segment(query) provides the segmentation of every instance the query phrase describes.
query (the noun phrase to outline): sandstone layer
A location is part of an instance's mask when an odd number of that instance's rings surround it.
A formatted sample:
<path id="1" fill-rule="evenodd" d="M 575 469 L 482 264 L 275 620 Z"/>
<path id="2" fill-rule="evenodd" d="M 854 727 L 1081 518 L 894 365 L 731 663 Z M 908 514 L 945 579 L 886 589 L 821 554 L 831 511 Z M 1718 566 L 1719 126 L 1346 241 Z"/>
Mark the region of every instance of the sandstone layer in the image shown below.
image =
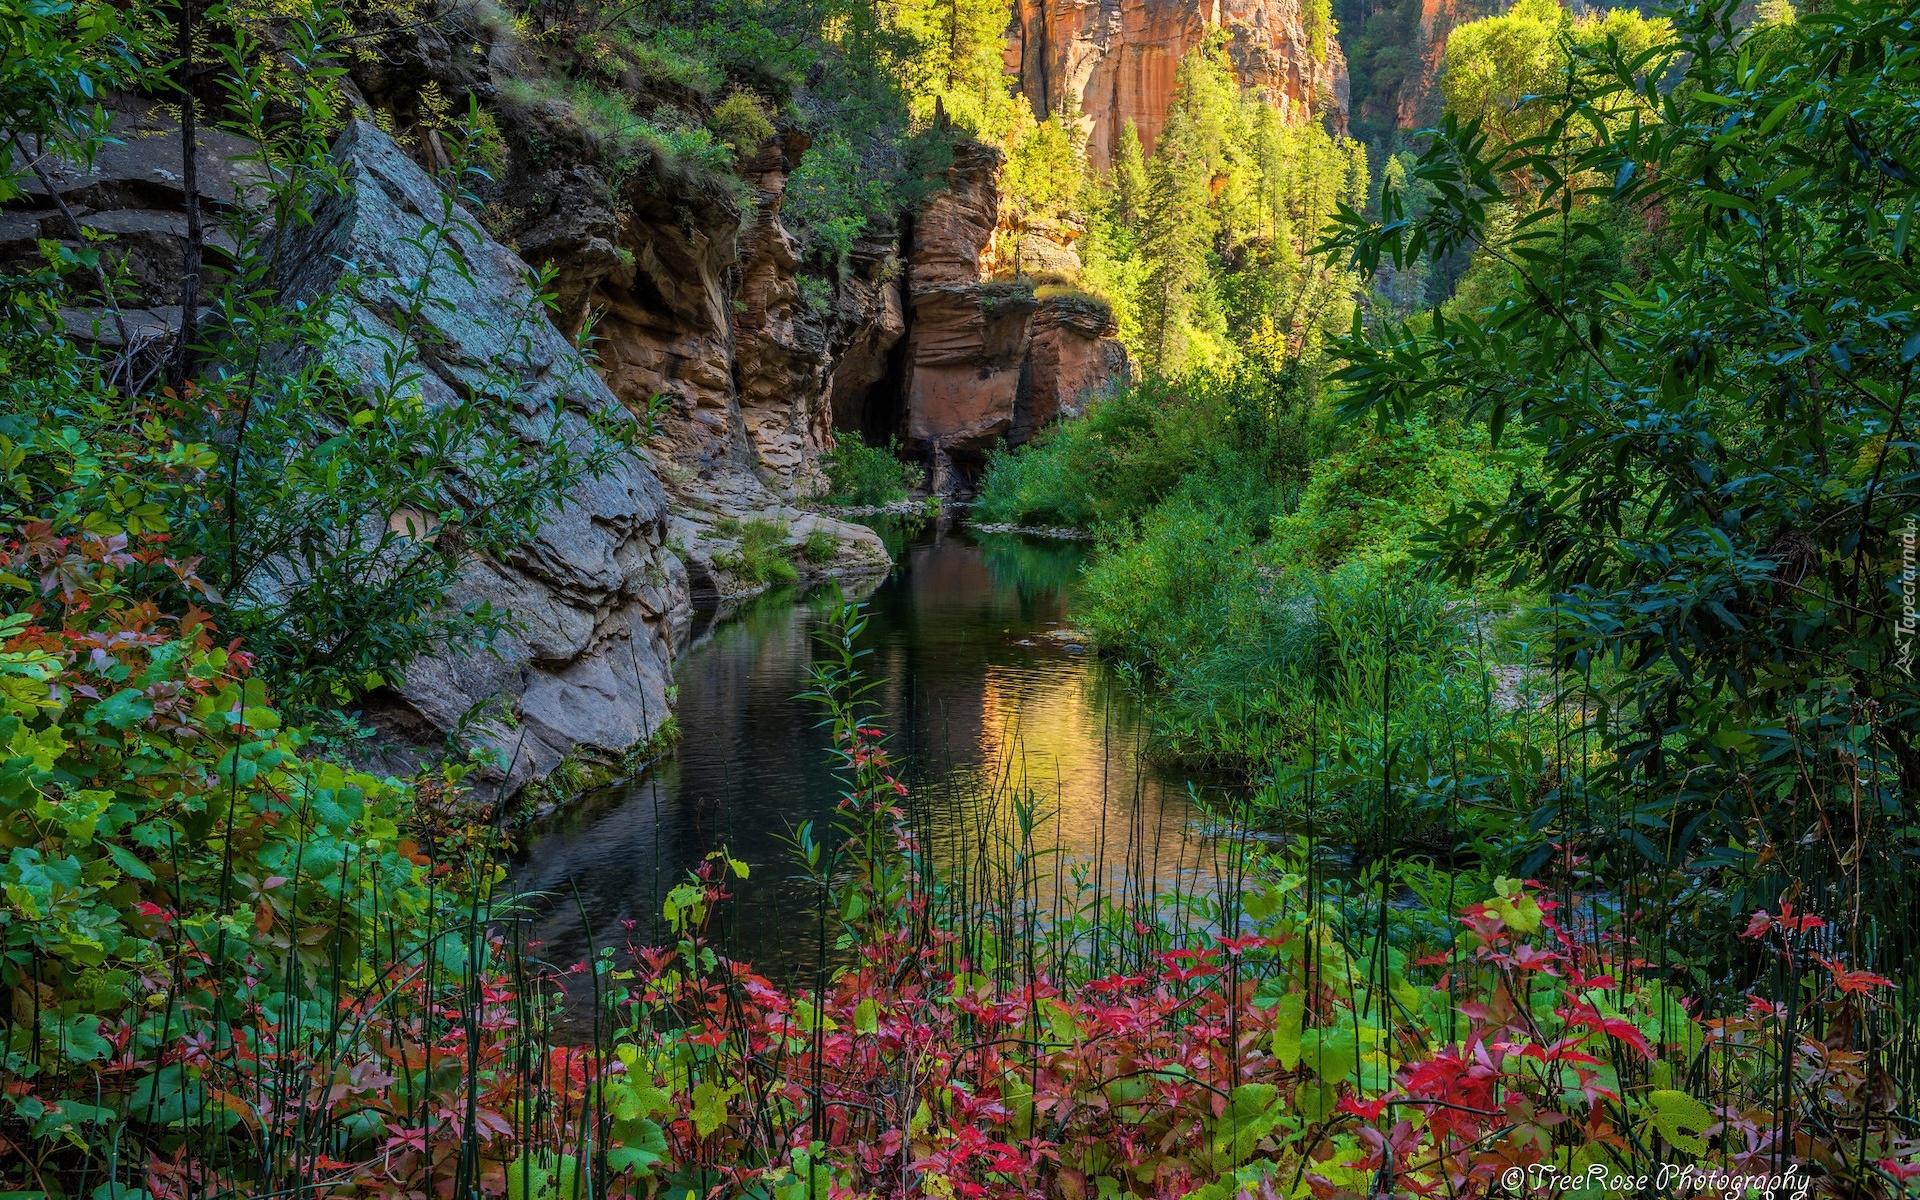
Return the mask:
<path id="1" fill-rule="evenodd" d="M 120 290 L 111 306 L 88 294 L 89 305 L 63 312 L 69 332 L 140 360 L 142 348 L 158 353 L 179 327 L 183 263 L 188 231 L 178 122 L 155 106 L 129 101 L 110 112 L 109 137 L 90 163 L 69 162 L 52 154 L 35 160 L 45 178 L 21 170 L 25 205 L 0 212 L 0 269 L 27 269 L 41 264 L 40 239 L 58 241 L 78 250 L 94 245 L 100 249 L 102 268 Z M 254 174 L 252 145 L 220 131 L 203 131 L 197 141 L 198 202 L 202 212 L 205 270 L 217 280 L 234 246 L 217 221 L 220 210 L 245 193 Z"/>
<path id="2" fill-rule="evenodd" d="M 1163 125 L 1182 57 L 1202 40 L 1210 27 L 1224 27 L 1229 33 L 1228 52 L 1245 87 L 1265 91 L 1268 101 L 1290 112 L 1328 118 L 1336 129 L 1344 131 L 1348 98 L 1346 69 L 1340 46 L 1330 31 L 1316 38 L 1308 28 L 1303 0 L 1016 0 L 1007 56 L 1018 65 L 1021 88 L 1038 116 L 1062 114 L 1078 120 L 1086 134 L 1088 155 L 1096 170 L 1106 169 L 1127 121 L 1134 122 L 1149 153 Z"/>
<path id="3" fill-rule="evenodd" d="M 593 167 L 583 133 L 559 104 L 515 112 L 512 121 L 550 151 L 539 161 L 523 153 L 513 175 L 512 196 L 525 205 L 512 236 L 524 254 L 554 266 L 563 282 L 560 319 L 569 329 L 590 325 L 601 373 L 614 394 L 635 414 L 652 414 L 658 429 L 652 442 L 670 501 L 673 544 L 687 564 L 696 600 L 735 598 L 765 587 L 741 559 L 743 528 L 756 522 L 774 525 L 802 579 L 883 572 L 891 563 L 878 536 L 868 528 L 810 511 L 801 503 L 825 489 L 819 460 L 833 445 L 833 389 L 843 378 L 850 389 L 870 386 L 901 328 L 901 304 L 885 294 L 884 263 L 866 263 L 823 311 L 804 303 L 799 285 L 799 246 L 779 218 L 787 177 L 807 147 L 806 137 L 787 129 L 743 155 L 738 170 L 750 193 L 742 198 L 717 177 L 681 169 L 657 154 L 616 189 Z"/>
<path id="4" fill-rule="evenodd" d="M 1021 270 L 1025 252 L 1018 250 L 1005 262 L 1004 247 L 1043 243 L 1051 247 L 1046 279 L 1077 274 L 1078 260 L 1070 247 L 1036 232 L 1010 242 L 1003 227 L 998 182 L 1002 159 L 997 149 L 968 141 L 957 147 L 942 190 L 929 199 L 914 227 L 907 268 L 909 325 L 904 374 L 905 446 L 928 462 L 932 487 L 941 494 L 966 494 L 994 446 L 1023 441 L 1060 414 L 1077 412 L 1085 396 L 1125 373 L 1126 355 L 1112 336 L 1111 317 L 1103 304 L 1081 294 L 1049 288 L 1039 292 Z"/>

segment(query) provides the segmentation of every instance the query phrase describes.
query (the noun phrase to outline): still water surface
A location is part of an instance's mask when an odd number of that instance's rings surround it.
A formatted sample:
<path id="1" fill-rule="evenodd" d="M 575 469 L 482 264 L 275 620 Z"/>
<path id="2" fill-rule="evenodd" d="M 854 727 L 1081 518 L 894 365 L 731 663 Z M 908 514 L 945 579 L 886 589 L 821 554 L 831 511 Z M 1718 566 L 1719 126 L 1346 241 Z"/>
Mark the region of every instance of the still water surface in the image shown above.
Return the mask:
<path id="1" fill-rule="evenodd" d="M 1012 798 L 1029 795 L 1046 817 L 1034 841 L 1059 850 L 1045 870 L 1059 879 L 1075 864 L 1102 877 L 1111 896 L 1203 887 L 1210 883 L 1217 847 L 1196 831 L 1207 788 L 1142 761 L 1140 716 L 1106 666 L 1070 640 L 1047 636 L 1067 628 L 1069 598 L 1087 549 L 1074 542 L 976 533 L 958 526 L 889 537 L 898 565 L 868 597 L 862 671 L 882 683 L 873 693 L 903 777 L 913 790 L 912 817 L 937 869 L 947 873 L 991 853 L 1011 823 Z M 801 698 L 831 599 L 770 595 L 725 618 L 703 613 L 675 669 L 682 737 L 673 753 L 634 779 L 585 798 L 535 833 L 513 876 L 516 888 L 543 894 L 531 934 L 546 962 L 576 963 L 596 946 L 662 941 L 660 898 L 710 852 L 724 847 L 752 871 L 734 886 L 723 935 L 728 951 L 777 979 L 800 979 L 816 960 L 811 886 L 799 874 L 788 838 L 806 820 L 827 838 L 839 794 L 816 704 Z"/>

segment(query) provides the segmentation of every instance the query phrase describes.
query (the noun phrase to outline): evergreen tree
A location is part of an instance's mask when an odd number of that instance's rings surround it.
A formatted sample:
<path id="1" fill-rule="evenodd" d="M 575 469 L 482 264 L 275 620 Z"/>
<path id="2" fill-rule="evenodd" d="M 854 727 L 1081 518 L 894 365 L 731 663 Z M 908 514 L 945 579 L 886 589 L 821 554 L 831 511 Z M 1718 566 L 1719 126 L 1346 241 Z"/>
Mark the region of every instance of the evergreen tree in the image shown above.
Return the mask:
<path id="1" fill-rule="evenodd" d="M 1322 326 L 1343 323 L 1358 286 L 1346 266 L 1313 251 L 1339 206 L 1365 207 L 1368 174 L 1362 146 L 1330 136 L 1318 123 L 1295 123 L 1263 94 L 1243 92 L 1225 50 L 1224 34 L 1218 31 L 1183 60 L 1165 126 L 1150 162 L 1140 164 L 1137 134 L 1124 134 L 1103 190 L 1105 219 L 1093 222 L 1082 253 L 1099 267 L 1087 276 L 1105 283 L 1132 282 L 1137 327 L 1121 330 L 1150 369 L 1171 373 L 1202 366 L 1227 366 L 1249 355 L 1276 367 L 1317 347 Z M 1132 273 L 1120 268 L 1121 240 L 1136 259 Z"/>
<path id="2" fill-rule="evenodd" d="M 1130 119 L 1125 122 L 1111 171 L 1111 184 L 1114 194 L 1117 218 L 1131 227 L 1144 213 L 1147 188 L 1146 160 L 1136 123 Z"/>
<path id="3" fill-rule="evenodd" d="M 1141 248 L 1149 263 L 1140 304 L 1142 351 L 1150 368 L 1168 372 L 1180 363 L 1186 349 L 1188 329 L 1194 314 L 1195 292 L 1207 281 L 1210 255 L 1217 227 L 1209 186 L 1212 178 L 1203 158 L 1193 154 L 1194 133 L 1188 115 L 1176 107 L 1164 129 L 1162 142 L 1146 172 L 1148 184 Z"/>
<path id="4" fill-rule="evenodd" d="M 888 9 L 894 28 L 905 38 L 909 48 L 901 65 L 911 98 L 914 117 L 930 121 L 937 109 L 945 112 L 956 127 L 973 136 L 997 143 L 1004 140 L 1014 125 L 1017 103 L 1004 68 L 1003 47 L 1011 13 L 1005 0 L 897 0 Z"/>

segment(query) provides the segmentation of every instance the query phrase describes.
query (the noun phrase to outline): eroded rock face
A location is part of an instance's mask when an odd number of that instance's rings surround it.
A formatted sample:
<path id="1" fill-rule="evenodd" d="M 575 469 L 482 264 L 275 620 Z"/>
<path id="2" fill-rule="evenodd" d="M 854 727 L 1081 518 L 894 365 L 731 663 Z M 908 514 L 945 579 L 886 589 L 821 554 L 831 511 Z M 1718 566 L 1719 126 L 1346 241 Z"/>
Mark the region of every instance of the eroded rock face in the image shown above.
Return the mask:
<path id="1" fill-rule="evenodd" d="M 1117 381 L 1128 378 L 1131 368 L 1125 349 L 1114 335 L 1117 331 L 1110 309 L 1098 300 L 1078 293 L 1042 297 L 1035 315 L 1030 344 L 1007 440 L 1016 446 L 1030 440 L 1034 434 L 1055 420 L 1079 416 L 1088 400 Z"/>
<path id="2" fill-rule="evenodd" d="M 905 377 L 905 439 L 908 450 L 928 458 L 936 491 L 956 492 L 989 449 L 1003 441 L 1010 426 L 1036 304 L 1030 286 L 988 283 L 999 205 L 998 176 L 1003 160 L 997 149 L 970 141 L 957 147 L 942 190 L 930 198 L 915 225 L 908 260 L 909 329 Z"/>
<path id="3" fill-rule="evenodd" d="M 776 477 L 775 486 L 792 494 L 814 494 L 824 490 L 827 482 L 818 465 L 819 454 L 832 444 L 832 408 L 826 403 L 828 350 L 826 322 L 804 305 L 799 288 L 800 244 L 778 219 L 787 175 L 808 146 L 808 139 L 796 129 L 770 139 L 739 166 L 754 191 L 754 217 L 741 232 L 739 281 L 733 304 L 735 379 L 741 417 L 759 465 Z"/>
<path id="4" fill-rule="evenodd" d="M 1203 38 L 1209 26 L 1224 26 L 1229 32 L 1228 52 L 1245 87 L 1265 90 L 1270 103 L 1328 118 L 1343 132 L 1348 99 L 1345 62 L 1335 36 L 1324 36 L 1324 57 L 1315 55 L 1303 16 L 1303 0 L 1016 0 L 1008 56 L 1018 62 L 1022 88 L 1037 114 L 1077 113 L 1088 136 L 1088 156 L 1096 169 L 1106 169 L 1127 120 L 1134 122 L 1149 153 L 1164 123 L 1181 58 Z"/>
<path id="5" fill-rule="evenodd" d="M 1048 278 L 1078 273 L 1068 230 L 1029 230 L 1010 242 L 1000 224 L 998 177 L 1003 160 L 997 150 L 974 142 L 957 147 L 944 190 L 931 197 L 915 226 L 908 264 L 909 329 L 904 386 L 906 447 L 928 461 L 933 489 L 944 494 L 965 494 L 994 446 L 1023 441 L 1063 412 L 1075 413 L 1083 395 L 1125 371 L 1125 353 L 1111 337 L 1111 315 L 1098 301 L 1072 293 L 1041 299 L 1023 269 L 1035 246 L 1048 246 Z"/>
<path id="6" fill-rule="evenodd" d="M 766 586 L 742 552 L 743 542 L 771 527 L 801 579 L 878 573 L 891 564 L 879 536 L 867 528 L 801 509 L 797 503 L 825 488 L 818 458 L 831 447 L 836 344 L 855 346 L 857 358 L 883 360 L 892 343 L 886 329 L 899 327 L 898 306 L 879 301 L 872 322 L 841 322 L 835 312 L 815 312 L 800 299 L 797 243 L 779 219 L 786 178 L 807 143 L 797 132 L 773 136 L 740 164 L 753 195 L 747 209 L 711 180 L 677 173 L 658 160 L 628 183 L 602 221 L 591 204 L 539 214 L 519 240 L 535 237 L 578 300 L 578 320 L 592 316 L 601 373 L 612 391 L 636 415 L 657 407 L 661 432 L 654 440 L 671 512 L 671 540 L 688 566 L 694 597 L 712 601 L 747 595 Z"/>
<path id="7" fill-rule="evenodd" d="M 104 308 L 74 309 L 65 314 L 70 333 L 119 349 L 122 331 L 134 343 L 160 346 L 179 329 L 182 279 L 188 232 L 179 123 L 156 106 L 123 97 L 110 114 L 110 137 L 89 165 L 50 156 L 38 161 L 48 181 L 26 172 L 15 152 L 7 151 L 21 169 L 22 202 L 0 214 L 0 269 L 27 267 L 41 262 L 39 240 L 50 239 L 80 250 L 86 247 L 68 219 L 69 213 L 90 236 L 111 239 L 98 243 L 104 269 L 122 290 L 115 313 Z M 204 270 L 215 281 L 230 263 L 234 244 L 218 221 L 221 209 L 246 196 L 256 176 L 255 146 L 218 130 L 202 130 L 197 140 L 196 168 L 203 225 Z"/>
<path id="8" fill-rule="evenodd" d="M 687 572 L 668 547 L 668 504 L 646 451 L 619 454 L 607 472 L 576 487 L 566 508 L 551 514 L 523 548 L 503 561 L 472 561 L 448 600 L 455 605 L 481 600 L 509 609 L 524 628 L 481 652 L 442 655 L 415 664 L 398 691 L 374 697 L 368 715 L 391 734 L 418 745 L 455 731 L 514 753 L 503 791 L 509 792 L 581 748 L 610 758 L 647 739 L 667 717 L 674 628 L 687 614 Z M 420 364 L 425 402 L 447 403 L 504 367 L 515 374 L 523 397 L 514 431 L 532 446 L 588 437 L 587 412 L 628 415 L 563 334 L 547 322 L 527 281 L 527 265 L 462 214 L 468 226 L 451 234 L 467 270 L 438 265 L 431 276 L 434 295 L 449 302 L 423 311 L 437 342 Z M 349 272 L 360 280 L 336 305 L 328 356 L 349 384 L 381 378 L 386 342 L 399 338 L 383 316 L 401 308 L 393 281 L 418 279 L 427 266 L 419 245 L 423 216 L 441 212 L 437 187 L 393 140 L 366 122 L 352 121 L 336 145 L 353 189 L 318 206 L 312 224 L 293 233 L 282 284 L 290 300 L 329 296 Z M 466 718 L 503 702 L 511 717 L 484 716 L 463 731 Z M 545 415 L 557 400 L 566 412 L 556 433 Z"/>

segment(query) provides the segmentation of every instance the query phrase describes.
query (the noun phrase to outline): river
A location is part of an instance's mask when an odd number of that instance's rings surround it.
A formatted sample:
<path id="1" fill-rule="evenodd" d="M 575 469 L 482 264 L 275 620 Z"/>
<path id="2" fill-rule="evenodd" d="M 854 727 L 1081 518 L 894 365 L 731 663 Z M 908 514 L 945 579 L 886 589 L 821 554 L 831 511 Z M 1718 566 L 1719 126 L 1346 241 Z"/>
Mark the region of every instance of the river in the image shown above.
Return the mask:
<path id="1" fill-rule="evenodd" d="M 877 682 L 878 715 L 911 790 L 910 817 L 938 870 L 957 872 L 1010 849 L 1016 799 L 1027 798 L 1042 820 L 1027 844 L 1059 852 L 1040 856 L 1050 889 L 1079 868 L 1114 897 L 1146 897 L 1208 885 L 1218 848 L 1202 834 L 1194 800 L 1211 795 L 1205 786 L 1143 760 L 1141 717 L 1109 667 L 1068 636 L 1069 601 L 1088 548 L 1080 542 L 972 532 L 964 526 L 924 522 L 916 533 L 886 527 L 897 565 L 867 597 L 862 671 Z M 675 667 L 681 737 L 673 751 L 634 778 L 582 798 L 532 831 L 512 874 L 514 888 L 539 895 L 530 932 L 540 958 L 559 967 L 580 961 L 597 945 L 661 942 L 661 899 L 703 856 L 722 848 L 751 868 L 724 912 L 723 949 L 780 981 L 815 963 L 813 888 L 799 873 L 789 837 L 806 820 L 828 837 L 839 792 L 817 704 L 804 699 L 818 632 L 833 608 L 831 588 L 808 595 L 769 594 L 726 616 L 704 612 Z"/>

